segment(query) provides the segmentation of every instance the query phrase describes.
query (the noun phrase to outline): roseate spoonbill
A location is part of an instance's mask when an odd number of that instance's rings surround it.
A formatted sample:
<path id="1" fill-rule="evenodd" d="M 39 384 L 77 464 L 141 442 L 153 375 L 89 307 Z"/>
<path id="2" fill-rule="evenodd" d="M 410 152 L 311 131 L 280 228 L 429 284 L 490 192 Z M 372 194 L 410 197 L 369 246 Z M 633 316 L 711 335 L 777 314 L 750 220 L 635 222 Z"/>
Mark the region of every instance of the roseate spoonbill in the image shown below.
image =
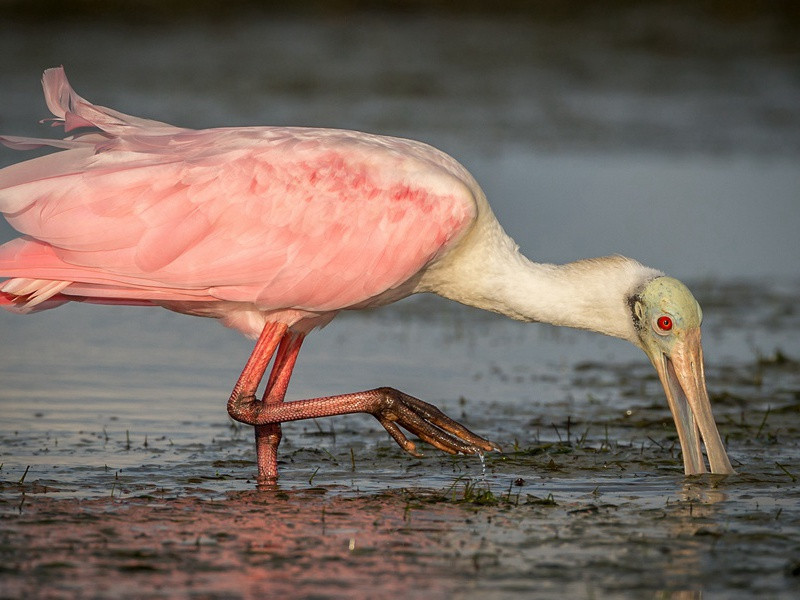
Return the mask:
<path id="1" fill-rule="evenodd" d="M 161 306 L 177 312 L 216 318 L 258 341 L 227 403 L 233 419 L 255 426 L 259 482 L 277 479 L 277 454 L 282 422 L 357 412 L 371 413 L 406 452 L 418 453 L 400 427 L 447 453 L 476 453 L 500 448 L 447 417 L 435 407 L 389 387 L 338 396 L 283 402 L 287 386 L 303 340 L 310 331 L 328 323 L 340 311 L 385 305 L 414 293 L 429 292 L 522 321 L 548 323 L 591 330 L 630 341 L 645 352 L 657 370 L 675 420 L 687 475 L 706 472 L 701 439 L 713 473 L 733 473 L 711 412 L 705 384 L 700 333 L 701 309 L 687 288 L 678 281 L 621 255 L 582 260 L 563 265 L 537 264 L 524 257 L 494 217 L 483 192 L 467 170 L 447 154 L 419 142 L 350 131 L 305 128 L 259 127 L 192 130 L 134 117 L 90 103 L 73 92 L 61 67 L 44 72 L 43 85 L 47 105 L 69 136 L 58 140 L 3 136 L 0 141 L 15 149 L 51 146 L 63 150 L 0 170 L 0 211 L 23 236 L 0 246 L 0 297 L 5 308 L 24 313 L 53 307 L 68 301 Z M 255 395 L 269 362 L 274 361 L 262 400 Z"/>

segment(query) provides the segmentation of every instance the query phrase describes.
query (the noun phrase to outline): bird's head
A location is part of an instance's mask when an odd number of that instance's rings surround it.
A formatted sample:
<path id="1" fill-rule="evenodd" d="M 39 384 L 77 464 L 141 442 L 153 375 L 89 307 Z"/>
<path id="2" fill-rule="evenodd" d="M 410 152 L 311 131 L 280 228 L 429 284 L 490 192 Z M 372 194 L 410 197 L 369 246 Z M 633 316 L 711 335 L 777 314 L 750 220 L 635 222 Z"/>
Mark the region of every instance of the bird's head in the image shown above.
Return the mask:
<path id="1" fill-rule="evenodd" d="M 705 473 L 706 469 L 701 446 L 701 436 L 712 473 L 729 474 L 734 473 L 719 435 L 712 413 L 705 382 L 700 327 L 702 319 L 702 309 L 686 286 L 674 278 L 662 276 L 649 281 L 631 297 L 629 302 L 639 344 L 655 367 L 665 391 L 678 433 L 687 475 Z"/>

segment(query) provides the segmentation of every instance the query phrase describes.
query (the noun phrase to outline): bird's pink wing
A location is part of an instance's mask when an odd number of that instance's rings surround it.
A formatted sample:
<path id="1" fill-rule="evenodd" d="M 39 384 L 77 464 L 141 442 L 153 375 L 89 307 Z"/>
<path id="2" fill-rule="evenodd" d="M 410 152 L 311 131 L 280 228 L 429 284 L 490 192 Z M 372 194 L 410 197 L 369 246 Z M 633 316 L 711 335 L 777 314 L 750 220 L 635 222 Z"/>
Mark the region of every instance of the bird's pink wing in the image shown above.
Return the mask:
<path id="1" fill-rule="evenodd" d="M 76 124 L 104 114 L 103 132 L 77 138 L 67 150 L 0 170 L 0 209 L 12 225 L 27 236 L 0 247 L 0 276 L 13 278 L 2 291 L 46 299 L 57 287 L 60 294 L 135 301 L 231 301 L 252 303 L 261 310 L 298 309 L 321 312 L 358 305 L 409 280 L 459 235 L 475 216 L 475 203 L 453 160 L 421 144 L 348 132 L 260 128 L 190 131 L 140 120 L 86 104 L 82 99 Z M 67 91 L 62 93 L 72 105 L 79 104 Z M 37 144 L 16 138 L 15 143 Z"/>
<path id="2" fill-rule="evenodd" d="M 360 304 L 409 280 L 474 219 L 475 207 L 464 169 L 447 156 L 422 144 L 349 132 L 322 130 L 255 128 L 192 131 L 129 116 L 87 102 L 71 90 L 60 68 L 45 73 L 45 92 L 51 110 L 68 128 L 92 125 L 94 131 L 57 141 L 4 137 L 2 141 L 18 147 L 53 145 L 66 150 L 0 170 L 0 210 L 14 227 L 27 236 L 0 247 L 0 276 L 14 278 L 2 286 L 4 293 L 25 296 L 31 306 L 58 294 L 127 301 L 228 301 L 252 303 L 261 310 L 298 309 L 322 312 Z"/>

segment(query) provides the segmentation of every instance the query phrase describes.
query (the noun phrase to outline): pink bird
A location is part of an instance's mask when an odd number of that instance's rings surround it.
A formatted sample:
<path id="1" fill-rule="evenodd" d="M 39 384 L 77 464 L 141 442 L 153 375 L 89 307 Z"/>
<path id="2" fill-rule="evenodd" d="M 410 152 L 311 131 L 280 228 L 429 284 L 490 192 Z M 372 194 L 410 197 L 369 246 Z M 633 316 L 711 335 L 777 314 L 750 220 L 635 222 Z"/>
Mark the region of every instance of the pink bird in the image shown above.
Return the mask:
<path id="1" fill-rule="evenodd" d="M 626 339 L 644 350 L 658 371 L 678 430 L 686 474 L 706 472 L 701 437 L 712 473 L 733 473 L 712 415 L 703 375 L 699 306 L 683 283 L 621 256 L 582 260 L 564 265 L 537 264 L 525 258 L 497 221 L 480 187 L 464 167 L 443 152 L 419 142 L 343 130 L 302 128 L 258 127 L 192 130 L 130 116 L 90 103 L 73 92 L 61 67 L 44 72 L 43 83 L 47 106 L 71 136 L 58 140 L 2 136 L 0 141 L 15 149 L 54 146 L 62 151 L 0 169 L 0 212 L 23 236 L 0 246 L 0 304 L 13 312 L 33 312 L 73 301 L 107 304 L 160 306 L 177 312 L 217 319 L 258 341 L 226 405 L 232 419 L 255 426 L 259 483 L 278 479 L 277 456 L 282 422 L 359 412 L 371 413 L 406 452 L 418 452 L 401 428 L 447 453 L 475 453 L 500 449 L 428 404 L 389 387 L 343 395 L 285 402 L 284 396 L 305 335 L 331 321 L 340 311 L 385 305 L 415 293 L 428 292 L 516 319 L 582 328 Z M 257 388 L 271 361 L 272 367 L 262 399 L 257 399 Z"/>

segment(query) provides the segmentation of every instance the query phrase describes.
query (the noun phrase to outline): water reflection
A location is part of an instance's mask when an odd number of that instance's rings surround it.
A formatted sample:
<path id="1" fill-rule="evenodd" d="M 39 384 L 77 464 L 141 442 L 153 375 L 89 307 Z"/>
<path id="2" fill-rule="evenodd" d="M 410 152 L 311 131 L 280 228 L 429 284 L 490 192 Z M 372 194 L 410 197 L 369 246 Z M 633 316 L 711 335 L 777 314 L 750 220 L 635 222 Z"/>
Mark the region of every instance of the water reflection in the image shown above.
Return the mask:
<path id="1" fill-rule="evenodd" d="M 661 591 L 656 593 L 655 600 L 702 600 L 703 596 L 702 591 L 696 590 L 680 590 L 676 591 Z"/>
<path id="2" fill-rule="evenodd" d="M 719 503 L 727 501 L 727 495 L 715 487 L 720 478 L 714 476 L 688 480 L 683 484 L 678 503 L 669 503 L 665 508 L 668 526 L 667 539 L 661 542 L 668 545 L 669 539 L 682 540 L 678 543 L 666 546 L 670 558 L 665 565 L 665 577 L 671 584 L 671 589 L 680 590 L 685 586 L 691 589 L 671 592 L 673 598 L 702 598 L 700 583 L 708 567 L 709 546 L 705 543 L 706 538 L 712 540 L 721 536 Z"/>
<path id="3" fill-rule="evenodd" d="M 715 504 L 723 502 L 727 500 L 727 496 L 723 489 L 716 487 L 728 477 L 710 476 L 702 477 L 700 481 L 689 479 L 683 485 L 681 496 L 681 501 L 702 507 L 698 516 L 705 516 L 709 514 L 707 511 L 712 511 Z"/>

